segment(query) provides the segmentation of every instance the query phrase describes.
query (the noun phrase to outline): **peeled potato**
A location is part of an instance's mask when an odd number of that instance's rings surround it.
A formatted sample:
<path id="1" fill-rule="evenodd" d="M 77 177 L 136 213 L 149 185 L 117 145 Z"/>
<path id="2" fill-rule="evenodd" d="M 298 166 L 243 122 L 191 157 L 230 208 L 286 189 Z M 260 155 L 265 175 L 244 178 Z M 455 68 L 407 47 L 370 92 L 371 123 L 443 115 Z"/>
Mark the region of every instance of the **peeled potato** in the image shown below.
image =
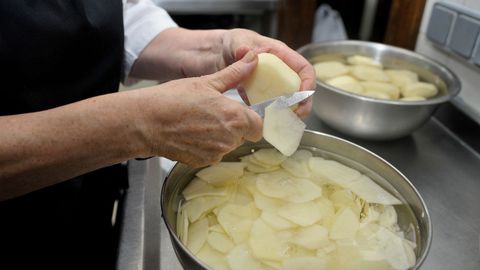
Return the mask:
<path id="1" fill-rule="evenodd" d="M 400 98 L 400 100 L 405 101 L 422 101 L 427 99 L 425 97 L 417 96 L 411 96 L 409 97 L 404 97 Z"/>
<path id="2" fill-rule="evenodd" d="M 321 80 L 325 80 L 342 75 L 346 74 L 350 71 L 349 70 L 343 63 L 335 61 L 329 61 L 325 62 L 322 62 L 314 64 L 313 66 L 315 70 L 317 78 Z"/>
<path id="3" fill-rule="evenodd" d="M 357 79 L 365 81 L 371 81 L 386 82 L 390 81 L 390 80 L 387 74 L 382 70 L 374 67 L 366 66 L 353 66 L 351 72 L 352 75 Z"/>
<path id="4" fill-rule="evenodd" d="M 396 86 L 390 83 L 379 82 L 371 81 L 366 81 L 360 83 L 363 87 L 366 93 L 370 93 L 372 92 L 379 93 L 387 95 L 389 99 L 398 99 L 400 95 L 400 89 Z"/>
<path id="5" fill-rule="evenodd" d="M 284 155 L 289 156 L 293 154 L 298 148 L 306 126 L 290 108 L 283 106 L 277 101 L 267 107 L 265 111 L 265 116 L 264 120 L 263 133 L 264 138 Z"/>
<path id="6" fill-rule="evenodd" d="M 250 77 L 245 81 L 243 85 L 250 104 L 254 104 L 262 102 L 275 97 L 292 93 L 300 89 L 301 80 L 297 73 L 294 71 L 278 57 L 269 53 L 260 53 L 258 56 L 258 62 L 257 66 Z"/>
<path id="7" fill-rule="evenodd" d="M 357 55 L 355 55 L 347 58 L 347 62 L 352 65 L 364 65 L 373 67 L 378 68 L 383 68 L 383 65 L 379 62 L 369 57 Z"/>
<path id="8" fill-rule="evenodd" d="M 385 70 L 385 73 L 389 76 L 391 83 L 395 85 L 400 88 L 405 86 L 419 81 L 418 75 L 414 72 L 407 70 L 400 70 L 392 69 L 390 70 Z"/>
<path id="9" fill-rule="evenodd" d="M 353 77 L 346 75 L 344 75 L 327 80 L 326 83 L 337 88 L 350 92 L 358 94 L 361 94 L 364 90 L 363 86 L 355 79 Z"/>
<path id="10" fill-rule="evenodd" d="M 427 98 L 432 97 L 438 94 L 438 90 L 436 86 L 430 83 L 420 82 L 416 82 L 418 83 L 414 83 L 404 86 L 401 91 L 403 96 L 404 97 L 419 96 Z"/>

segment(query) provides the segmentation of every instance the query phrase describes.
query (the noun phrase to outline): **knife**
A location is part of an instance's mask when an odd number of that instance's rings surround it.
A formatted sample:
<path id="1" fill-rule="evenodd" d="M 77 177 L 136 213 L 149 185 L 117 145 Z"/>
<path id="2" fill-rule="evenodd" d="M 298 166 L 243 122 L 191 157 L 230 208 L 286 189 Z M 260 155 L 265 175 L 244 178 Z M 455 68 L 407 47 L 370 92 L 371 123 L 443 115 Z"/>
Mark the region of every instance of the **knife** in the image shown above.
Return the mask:
<path id="1" fill-rule="evenodd" d="M 263 118 L 265 115 L 265 110 L 269 105 L 278 100 L 284 104 L 281 104 L 286 106 L 284 107 L 289 107 L 299 103 L 300 102 L 311 96 L 315 91 L 313 90 L 307 90 L 303 91 L 298 91 L 288 95 L 282 96 L 277 97 L 260 103 L 255 104 L 250 106 L 250 109 L 254 110 L 257 113 Z"/>

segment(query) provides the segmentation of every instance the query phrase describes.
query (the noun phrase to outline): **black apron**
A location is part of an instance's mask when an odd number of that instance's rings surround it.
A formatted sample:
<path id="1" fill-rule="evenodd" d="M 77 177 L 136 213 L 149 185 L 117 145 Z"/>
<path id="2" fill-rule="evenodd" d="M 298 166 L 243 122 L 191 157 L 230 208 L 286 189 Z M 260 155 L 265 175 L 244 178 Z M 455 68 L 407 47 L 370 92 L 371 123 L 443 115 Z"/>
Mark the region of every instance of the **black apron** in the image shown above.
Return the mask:
<path id="1" fill-rule="evenodd" d="M 0 115 L 10 115 L 48 109 L 106 93 L 117 91 L 120 79 L 123 54 L 123 9 L 121 0 L 0 0 Z M 90 173 L 50 187 L 10 200 L 0 203 L 0 269 L 113 269 L 116 256 L 117 233 L 112 221 L 113 202 L 119 199 L 122 191 L 126 186 L 127 176 L 125 166 L 117 165 Z"/>

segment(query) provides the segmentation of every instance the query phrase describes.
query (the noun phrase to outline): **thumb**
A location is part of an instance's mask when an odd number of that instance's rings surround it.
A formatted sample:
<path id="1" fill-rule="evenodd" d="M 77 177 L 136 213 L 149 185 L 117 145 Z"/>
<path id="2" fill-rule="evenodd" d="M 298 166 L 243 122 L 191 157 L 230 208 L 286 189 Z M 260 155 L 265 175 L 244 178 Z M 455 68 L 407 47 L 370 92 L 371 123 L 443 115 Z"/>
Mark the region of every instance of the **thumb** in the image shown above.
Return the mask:
<path id="1" fill-rule="evenodd" d="M 237 86 L 251 74 L 255 68 L 257 64 L 258 60 L 257 55 L 253 51 L 249 51 L 242 59 L 213 74 L 204 77 L 209 85 L 213 86 L 214 89 L 222 93 L 228 90 Z"/>

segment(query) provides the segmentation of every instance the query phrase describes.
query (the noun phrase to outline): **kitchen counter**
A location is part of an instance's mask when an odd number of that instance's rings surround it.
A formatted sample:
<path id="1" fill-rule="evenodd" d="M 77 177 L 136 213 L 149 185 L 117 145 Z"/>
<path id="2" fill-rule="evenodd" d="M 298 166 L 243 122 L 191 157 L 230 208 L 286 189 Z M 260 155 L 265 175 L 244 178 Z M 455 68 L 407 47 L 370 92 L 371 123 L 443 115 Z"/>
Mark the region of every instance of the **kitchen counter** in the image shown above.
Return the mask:
<path id="1" fill-rule="evenodd" d="M 419 191 L 426 203 L 432 219 L 433 227 L 433 239 L 431 248 L 422 269 L 429 270 L 450 270 L 454 269 L 471 270 L 480 270 L 480 155 L 449 130 L 436 118 L 432 118 L 428 123 L 410 136 L 398 140 L 383 142 L 374 142 L 355 139 L 340 135 L 340 136 L 371 150 L 385 159 L 406 175 Z M 118 270 L 143 269 L 182 270 L 173 252 L 165 225 L 160 216 L 160 196 L 161 182 L 165 178 L 157 158 L 146 161 L 130 161 L 130 170 L 131 187 L 127 196 L 118 263 Z M 339 134 L 321 123 L 313 114 L 306 120 L 307 128 L 339 136 Z"/>

